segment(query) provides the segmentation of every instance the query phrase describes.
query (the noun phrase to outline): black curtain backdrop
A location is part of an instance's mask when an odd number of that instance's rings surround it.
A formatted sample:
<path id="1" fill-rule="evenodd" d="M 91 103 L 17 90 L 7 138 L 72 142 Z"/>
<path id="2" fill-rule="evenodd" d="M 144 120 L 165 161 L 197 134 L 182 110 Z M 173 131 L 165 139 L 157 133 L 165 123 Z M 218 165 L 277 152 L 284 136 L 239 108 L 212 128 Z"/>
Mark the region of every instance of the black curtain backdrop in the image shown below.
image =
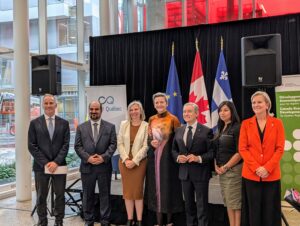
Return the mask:
<path id="1" fill-rule="evenodd" d="M 198 38 L 201 59 L 208 97 L 210 103 L 211 99 L 220 50 L 220 37 L 223 36 L 224 42 L 224 53 L 227 66 L 233 99 L 238 111 L 244 118 L 252 115 L 250 100 L 250 95 L 256 90 L 243 88 L 241 84 L 241 38 L 247 36 L 280 33 L 282 42 L 282 71 L 283 75 L 295 74 L 300 74 L 300 14 L 259 19 L 255 19 L 208 25 L 202 25 L 163 30 L 98 37 L 90 37 L 90 86 L 127 84 L 127 99 L 128 103 L 133 100 L 140 100 L 144 105 L 147 118 L 155 113 L 152 102 L 152 95 L 156 92 L 160 91 L 165 92 L 166 88 L 171 56 L 171 47 L 173 40 L 175 43 L 175 58 L 183 100 L 183 104 L 188 101 L 189 90 L 195 54 L 195 39 Z M 273 101 L 273 112 L 275 112 L 274 89 L 267 89 Z"/>

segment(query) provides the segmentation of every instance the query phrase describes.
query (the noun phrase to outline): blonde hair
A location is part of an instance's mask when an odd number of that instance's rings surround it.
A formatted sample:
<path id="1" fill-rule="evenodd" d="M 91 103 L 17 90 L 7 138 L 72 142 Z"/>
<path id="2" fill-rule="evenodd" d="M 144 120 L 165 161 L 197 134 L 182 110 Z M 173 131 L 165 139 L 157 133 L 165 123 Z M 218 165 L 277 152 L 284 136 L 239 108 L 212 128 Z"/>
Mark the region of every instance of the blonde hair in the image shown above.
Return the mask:
<path id="1" fill-rule="evenodd" d="M 262 96 L 267 104 L 268 105 L 267 114 L 271 116 L 274 116 L 274 114 L 270 112 L 271 110 L 272 105 L 271 100 L 269 96 L 266 92 L 262 91 L 256 91 L 251 97 L 251 102 L 253 101 L 254 97 L 258 96 Z"/>
<path id="2" fill-rule="evenodd" d="M 127 118 L 130 122 L 131 121 L 130 112 L 130 108 L 134 105 L 138 105 L 140 109 L 141 115 L 140 113 L 140 118 L 143 122 L 145 119 L 145 113 L 142 105 L 140 101 L 135 100 L 133 101 L 128 105 L 127 112 Z"/>
<path id="3" fill-rule="evenodd" d="M 166 94 L 161 92 L 156 92 L 158 93 L 153 94 L 152 99 L 154 104 L 154 102 L 155 98 L 160 97 L 164 97 L 167 104 L 168 104 L 168 98 Z"/>

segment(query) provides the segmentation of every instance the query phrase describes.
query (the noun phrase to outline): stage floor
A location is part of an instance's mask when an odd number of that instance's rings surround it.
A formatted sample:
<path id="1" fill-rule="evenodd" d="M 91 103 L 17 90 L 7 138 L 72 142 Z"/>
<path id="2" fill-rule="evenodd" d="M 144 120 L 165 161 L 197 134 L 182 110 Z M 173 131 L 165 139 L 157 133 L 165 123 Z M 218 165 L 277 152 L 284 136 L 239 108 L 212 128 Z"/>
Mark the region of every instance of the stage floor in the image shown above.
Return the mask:
<path id="1" fill-rule="evenodd" d="M 37 223 L 37 217 L 36 213 L 31 217 L 30 215 L 32 210 L 35 205 L 35 192 L 33 192 L 31 197 L 33 197 L 31 201 L 21 202 L 16 202 L 16 197 L 9 198 L 0 200 L 0 225 L 14 226 L 18 226 L 20 225 L 25 226 L 29 226 L 33 225 Z M 290 226 L 300 226 L 300 213 L 295 210 L 296 209 L 291 208 L 289 204 L 285 202 L 282 202 L 283 210 L 284 215 L 285 215 Z M 64 222 L 64 226 L 83 226 L 83 221 L 80 216 L 76 215 L 69 207 L 66 207 L 66 214 Z M 121 180 L 112 180 L 112 194 L 122 194 L 121 185 Z M 55 220 L 51 217 L 49 217 L 49 225 L 53 225 Z M 100 226 L 100 224 L 95 224 L 95 226 Z M 72 181 L 67 183 L 70 184 Z M 284 222 L 282 225 L 284 226 Z M 80 186 L 80 184 L 77 185 Z"/>

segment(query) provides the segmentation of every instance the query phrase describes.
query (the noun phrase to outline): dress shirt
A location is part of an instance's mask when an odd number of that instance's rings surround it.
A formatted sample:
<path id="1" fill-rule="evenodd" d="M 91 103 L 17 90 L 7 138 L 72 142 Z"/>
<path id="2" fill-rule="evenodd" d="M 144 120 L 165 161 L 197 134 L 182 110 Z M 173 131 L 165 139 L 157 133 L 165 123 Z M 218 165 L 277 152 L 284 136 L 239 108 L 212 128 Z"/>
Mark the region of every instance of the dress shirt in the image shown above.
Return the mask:
<path id="1" fill-rule="evenodd" d="M 187 134 L 189 130 L 189 126 L 192 126 L 192 136 L 193 138 L 197 127 L 197 121 L 191 125 L 187 124 L 185 130 L 183 137 L 183 139 L 186 146 L 187 138 Z"/>
<path id="2" fill-rule="evenodd" d="M 97 123 L 97 127 L 98 133 L 99 135 L 100 127 L 101 119 L 100 119 L 97 121 L 90 120 L 91 124 L 91 125 L 93 136 L 94 138 L 94 124 Z"/>
<path id="3" fill-rule="evenodd" d="M 197 121 L 191 125 L 187 124 L 185 130 L 183 137 L 183 139 L 186 146 L 187 138 L 187 134 L 189 130 L 189 126 L 192 126 L 192 136 L 193 138 L 197 127 L 197 123 L 199 123 Z M 202 159 L 201 156 L 198 156 L 199 160 L 199 163 L 202 163 Z M 178 158 L 177 161 L 178 163 Z"/>
<path id="4" fill-rule="evenodd" d="M 44 114 L 47 126 L 48 129 L 49 126 L 49 119 L 50 117 L 48 115 Z M 55 115 L 53 115 L 52 117 L 51 115 L 53 126 L 53 132 L 55 129 Z"/>

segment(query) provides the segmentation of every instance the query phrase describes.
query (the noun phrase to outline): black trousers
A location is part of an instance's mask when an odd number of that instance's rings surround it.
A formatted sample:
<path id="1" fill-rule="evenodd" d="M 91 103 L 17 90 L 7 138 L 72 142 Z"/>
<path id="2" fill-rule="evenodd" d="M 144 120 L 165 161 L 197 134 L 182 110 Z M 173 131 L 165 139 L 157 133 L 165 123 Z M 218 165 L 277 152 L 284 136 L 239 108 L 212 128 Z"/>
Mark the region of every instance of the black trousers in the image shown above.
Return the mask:
<path id="1" fill-rule="evenodd" d="M 204 181 L 199 182 L 195 182 L 188 180 L 181 180 L 182 184 L 183 192 L 185 200 L 185 208 L 186 214 L 187 226 L 208 226 L 208 187 L 209 183 Z M 195 200 L 195 194 L 196 196 L 196 203 Z"/>
<path id="2" fill-rule="evenodd" d="M 47 198 L 49 190 L 49 186 L 50 178 L 52 178 L 53 187 L 53 191 L 55 195 L 54 206 L 54 212 L 55 218 L 57 222 L 62 222 L 62 221 L 64 217 L 65 207 L 65 197 L 64 197 L 66 182 L 66 175 L 52 175 L 46 174 L 43 172 L 35 172 L 35 182 L 37 197 L 36 203 L 38 218 L 39 216 L 39 222 L 43 225 L 47 225 Z"/>
<path id="3" fill-rule="evenodd" d="M 97 173 L 99 172 L 93 172 L 88 174 L 84 173 L 81 173 L 81 177 L 83 190 L 83 208 L 84 218 L 86 222 L 90 224 L 95 222 L 95 218 L 94 214 L 95 208 L 95 191 L 96 181 L 98 181 L 99 194 L 100 210 L 100 223 L 105 224 L 110 222 L 110 216 L 111 212 L 110 199 L 111 177 L 111 172 Z"/>
<path id="4" fill-rule="evenodd" d="M 281 226 L 281 193 L 280 180 L 268 182 L 259 182 L 246 179 L 242 177 L 242 213 L 241 226 Z"/>

